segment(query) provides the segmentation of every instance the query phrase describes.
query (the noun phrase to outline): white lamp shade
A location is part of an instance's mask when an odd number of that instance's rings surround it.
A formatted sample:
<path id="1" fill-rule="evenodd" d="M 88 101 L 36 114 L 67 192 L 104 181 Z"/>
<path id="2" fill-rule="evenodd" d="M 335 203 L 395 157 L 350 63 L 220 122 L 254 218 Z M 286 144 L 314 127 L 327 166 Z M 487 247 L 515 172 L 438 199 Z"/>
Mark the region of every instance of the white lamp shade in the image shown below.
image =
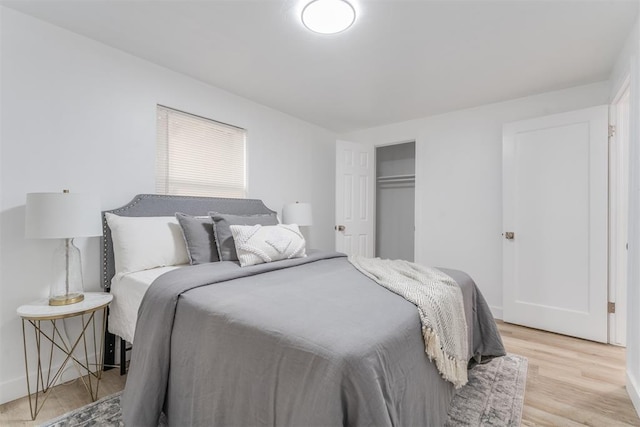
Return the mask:
<path id="1" fill-rule="evenodd" d="M 79 193 L 28 193 L 26 201 L 26 211 L 25 234 L 27 238 L 52 239 L 97 236 L 102 235 L 101 214 L 100 200 L 97 196 Z"/>
<path id="2" fill-rule="evenodd" d="M 297 202 L 284 205 L 283 210 L 283 222 L 286 224 L 296 224 L 299 226 L 308 226 L 312 225 L 313 221 L 312 216 L 311 204 L 307 203 L 299 203 Z"/>

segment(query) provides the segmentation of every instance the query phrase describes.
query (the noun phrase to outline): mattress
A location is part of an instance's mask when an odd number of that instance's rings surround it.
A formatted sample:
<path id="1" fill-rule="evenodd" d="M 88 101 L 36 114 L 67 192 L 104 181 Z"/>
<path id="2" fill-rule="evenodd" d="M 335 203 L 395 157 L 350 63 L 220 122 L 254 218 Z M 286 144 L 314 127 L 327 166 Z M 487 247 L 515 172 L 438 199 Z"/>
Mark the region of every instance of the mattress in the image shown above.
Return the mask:
<path id="1" fill-rule="evenodd" d="M 116 275 L 112 280 L 111 285 L 111 292 L 113 299 L 109 310 L 108 331 L 122 338 L 129 343 L 133 343 L 136 325 L 138 310 L 146 291 L 157 278 L 166 272 L 185 267 L 186 266 L 172 266 L 162 267 L 120 275 Z"/>

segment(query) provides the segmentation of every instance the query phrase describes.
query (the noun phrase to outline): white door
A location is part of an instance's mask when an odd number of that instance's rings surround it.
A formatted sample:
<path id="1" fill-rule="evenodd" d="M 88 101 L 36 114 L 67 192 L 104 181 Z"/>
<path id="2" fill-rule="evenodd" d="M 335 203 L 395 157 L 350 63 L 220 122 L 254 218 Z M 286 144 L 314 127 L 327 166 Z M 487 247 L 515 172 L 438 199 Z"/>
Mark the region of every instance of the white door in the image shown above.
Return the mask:
<path id="1" fill-rule="evenodd" d="M 336 227 L 335 234 L 336 250 L 351 255 L 374 256 L 374 195 L 374 147 L 369 145 L 344 141 L 336 141 Z"/>
<path id="2" fill-rule="evenodd" d="M 608 208 L 607 181 L 607 154 L 608 106 L 600 106 L 577 111 L 506 124 L 503 128 L 503 224 L 504 228 L 503 255 L 503 314 L 504 321 L 602 342 L 607 342 L 607 212 Z"/>

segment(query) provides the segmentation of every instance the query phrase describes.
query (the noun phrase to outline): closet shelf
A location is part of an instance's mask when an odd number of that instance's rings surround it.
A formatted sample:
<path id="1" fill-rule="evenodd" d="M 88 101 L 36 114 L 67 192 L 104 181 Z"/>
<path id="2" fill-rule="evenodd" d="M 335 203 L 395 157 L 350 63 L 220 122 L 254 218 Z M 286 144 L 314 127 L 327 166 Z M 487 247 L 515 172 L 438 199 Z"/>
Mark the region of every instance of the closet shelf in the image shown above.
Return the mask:
<path id="1" fill-rule="evenodd" d="M 383 183 L 387 182 L 391 183 L 404 182 L 415 182 L 415 174 L 403 174 L 405 175 L 401 175 L 381 176 L 377 177 L 377 181 Z"/>

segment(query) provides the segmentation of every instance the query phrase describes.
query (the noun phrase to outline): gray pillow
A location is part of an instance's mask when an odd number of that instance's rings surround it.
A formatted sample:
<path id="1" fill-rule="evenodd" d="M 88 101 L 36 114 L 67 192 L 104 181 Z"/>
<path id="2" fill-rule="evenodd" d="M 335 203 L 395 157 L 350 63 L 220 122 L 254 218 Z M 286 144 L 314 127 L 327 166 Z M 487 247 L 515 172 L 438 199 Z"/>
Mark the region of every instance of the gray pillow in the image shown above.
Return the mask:
<path id="1" fill-rule="evenodd" d="M 214 228 L 215 240 L 218 251 L 218 256 L 221 261 L 238 261 L 235 245 L 230 227 L 232 225 L 278 225 L 277 213 L 253 215 L 243 215 L 223 214 L 215 212 L 208 212 L 213 220 Z"/>
<path id="2" fill-rule="evenodd" d="M 220 261 L 219 260 L 213 228 L 213 219 L 209 216 L 195 217 L 182 213 L 176 213 L 176 217 L 182 229 L 188 252 L 191 265 Z"/>

